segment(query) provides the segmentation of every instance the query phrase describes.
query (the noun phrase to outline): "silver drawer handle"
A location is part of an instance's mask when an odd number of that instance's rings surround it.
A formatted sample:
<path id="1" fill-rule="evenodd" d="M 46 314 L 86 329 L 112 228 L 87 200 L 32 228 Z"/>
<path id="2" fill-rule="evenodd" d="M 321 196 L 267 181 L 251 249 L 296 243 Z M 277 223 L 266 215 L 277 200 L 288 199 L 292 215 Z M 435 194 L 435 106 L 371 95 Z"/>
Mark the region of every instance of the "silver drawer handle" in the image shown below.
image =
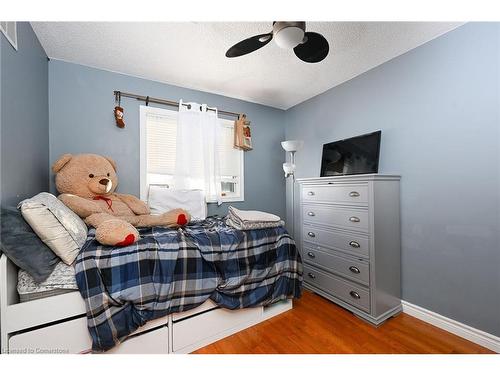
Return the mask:
<path id="1" fill-rule="evenodd" d="M 315 279 L 316 277 L 313 273 L 309 272 L 308 275 L 311 279 Z"/>
<path id="2" fill-rule="evenodd" d="M 315 237 L 315 233 L 313 232 L 309 232 L 307 233 L 308 235 L 309 236 L 314 238 Z"/>
<path id="3" fill-rule="evenodd" d="M 315 258 L 315 254 L 311 252 L 308 252 L 307 255 L 311 258 Z"/>
<path id="4" fill-rule="evenodd" d="M 349 293 L 351 297 L 355 299 L 359 299 L 361 298 L 359 294 L 358 293 L 354 291 L 350 291 L 350 293 Z"/>
<path id="5" fill-rule="evenodd" d="M 349 196 L 352 197 L 358 197 L 361 195 L 358 193 L 359 192 L 353 191 L 349 193 Z"/>
<path id="6" fill-rule="evenodd" d="M 310 191 L 306 194 L 309 196 L 313 196 L 316 194 L 312 191 Z"/>
<path id="7" fill-rule="evenodd" d="M 349 218 L 349 221 L 354 222 L 360 222 L 360 219 L 357 217 L 353 216 Z"/>
<path id="8" fill-rule="evenodd" d="M 358 242 L 354 241 L 350 241 L 349 244 L 351 247 L 356 248 L 360 248 L 360 244 Z"/>
<path id="9" fill-rule="evenodd" d="M 313 212 L 308 212 L 307 215 L 311 217 L 315 216 L 315 213 Z"/>
<path id="10" fill-rule="evenodd" d="M 358 268 L 354 266 L 350 266 L 349 269 L 352 272 L 356 274 L 359 274 L 360 272 L 359 268 Z"/>

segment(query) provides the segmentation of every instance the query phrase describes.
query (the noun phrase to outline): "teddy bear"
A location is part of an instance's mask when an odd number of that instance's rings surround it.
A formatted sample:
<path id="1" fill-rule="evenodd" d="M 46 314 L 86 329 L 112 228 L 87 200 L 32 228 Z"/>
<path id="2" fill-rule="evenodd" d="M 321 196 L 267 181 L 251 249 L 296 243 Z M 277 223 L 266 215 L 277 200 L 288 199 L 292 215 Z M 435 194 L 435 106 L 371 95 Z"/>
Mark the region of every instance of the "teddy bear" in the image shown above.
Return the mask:
<path id="1" fill-rule="evenodd" d="M 116 193 L 115 190 L 118 184 L 115 162 L 109 158 L 95 154 L 80 154 L 76 155 L 64 154 L 52 165 L 52 170 L 55 174 L 55 185 L 60 194 L 58 197 L 63 203 L 83 219 L 86 223 L 96 229 L 96 240 L 103 245 L 126 246 L 136 242 L 139 238 L 139 233 L 135 227 L 145 227 L 160 226 L 175 227 L 182 226 L 188 223 L 191 217 L 184 209 L 176 209 L 157 215 L 151 215 L 149 208 L 145 203 L 133 195 Z"/>

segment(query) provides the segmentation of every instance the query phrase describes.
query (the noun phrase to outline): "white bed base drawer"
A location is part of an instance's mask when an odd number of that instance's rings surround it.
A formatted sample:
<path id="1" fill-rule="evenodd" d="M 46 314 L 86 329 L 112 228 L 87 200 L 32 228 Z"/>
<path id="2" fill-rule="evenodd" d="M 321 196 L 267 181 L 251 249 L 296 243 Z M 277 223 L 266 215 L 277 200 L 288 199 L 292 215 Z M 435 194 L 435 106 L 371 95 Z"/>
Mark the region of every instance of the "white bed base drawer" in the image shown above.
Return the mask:
<path id="1" fill-rule="evenodd" d="M 92 344 L 87 325 L 87 318 L 84 317 L 56 324 L 26 332 L 13 335 L 9 340 L 9 352 L 22 354 L 65 353 L 69 354 L 86 353 L 91 351 Z M 149 322 L 135 331 L 128 339 L 105 353 L 113 354 L 138 353 L 168 353 L 168 328 L 166 325 L 169 319 L 166 317 Z"/>
<path id="2" fill-rule="evenodd" d="M 190 316 L 195 315 L 208 310 L 216 308 L 217 306 L 212 300 L 208 299 L 203 303 L 195 308 L 190 310 L 172 314 L 172 318 L 174 322 L 184 319 Z"/>
<path id="3" fill-rule="evenodd" d="M 238 331 L 254 324 L 257 320 L 261 320 L 263 316 L 263 311 L 262 307 L 249 308 L 234 310 L 230 310 L 222 308 L 218 308 L 184 320 L 174 322 L 172 326 L 173 332 L 173 352 L 180 352 L 185 353 L 193 351 L 207 344 L 232 334 Z"/>
<path id="4" fill-rule="evenodd" d="M 168 354 L 168 326 L 163 326 L 163 327 L 150 330 L 139 334 L 133 335 L 125 341 L 111 349 L 105 354 Z"/>
<path id="5" fill-rule="evenodd" d="M 74 354 L 90 350 L 92 344 L 90 336 L 88 332 L 86 317 L 80 318 L 34 330 L 23 333 L 13 335 L 9 340 L 9 353 L 28 354 L 41 354 L 45 353 L 56 354 L 61 353 Z"/>

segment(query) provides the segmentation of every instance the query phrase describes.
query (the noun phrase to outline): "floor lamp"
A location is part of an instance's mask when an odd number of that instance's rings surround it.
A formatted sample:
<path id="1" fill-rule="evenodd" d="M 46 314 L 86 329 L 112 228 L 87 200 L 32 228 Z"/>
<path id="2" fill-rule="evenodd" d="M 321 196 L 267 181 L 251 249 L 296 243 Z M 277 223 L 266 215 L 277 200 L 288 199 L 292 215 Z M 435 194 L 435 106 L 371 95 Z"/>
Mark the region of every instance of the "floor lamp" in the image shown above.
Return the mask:
<path id="1" fill-rule="evenodd" d="M 285 178 L 292 178 L 292 198 L 291 203 L 292 231 L 292 235 L 295 236 L 295 219 L 294 215 L 295 207 L 295 192 L 294 194 L 295 186 L 295 175 L 294 175 L 296 167 L 295 162 L 295 152 L 301 149 L 303 145 L 303 141 L 299 140 L 290 140 L 281 142 L 281 146 L 285 151 L 290 153 L 290 162 L 283 163 L 283 170 L 285 174 Z"/>

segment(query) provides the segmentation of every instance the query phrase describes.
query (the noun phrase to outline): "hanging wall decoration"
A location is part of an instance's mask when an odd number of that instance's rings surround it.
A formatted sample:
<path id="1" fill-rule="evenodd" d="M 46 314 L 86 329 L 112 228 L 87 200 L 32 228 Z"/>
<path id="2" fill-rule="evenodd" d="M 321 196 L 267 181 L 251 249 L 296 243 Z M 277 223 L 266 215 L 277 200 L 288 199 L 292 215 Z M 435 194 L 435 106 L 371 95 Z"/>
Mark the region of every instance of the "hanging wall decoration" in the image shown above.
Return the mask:
<path id="1" fill-rule="evenodd" d="M 119 128 L 124 128 L 125 126 L 124 119 L 123 121 L 124 112 L 123 108 L 121 106 L 121 94 L 118 90 L 118 92 L 115 92 L 115 104 L 114 113 L 116 124 Z"/>
<path id="2" fill-rule="evenodd" d="M 250 126 L 250 121 L 247 119 L 245 114 L 240 114 L 238 118 L 235 122 L 234 135 L 234 144 L 235 148 L 242 149 L 240 150 L 247 151 L 252 150 L 252 146 Z"/>

